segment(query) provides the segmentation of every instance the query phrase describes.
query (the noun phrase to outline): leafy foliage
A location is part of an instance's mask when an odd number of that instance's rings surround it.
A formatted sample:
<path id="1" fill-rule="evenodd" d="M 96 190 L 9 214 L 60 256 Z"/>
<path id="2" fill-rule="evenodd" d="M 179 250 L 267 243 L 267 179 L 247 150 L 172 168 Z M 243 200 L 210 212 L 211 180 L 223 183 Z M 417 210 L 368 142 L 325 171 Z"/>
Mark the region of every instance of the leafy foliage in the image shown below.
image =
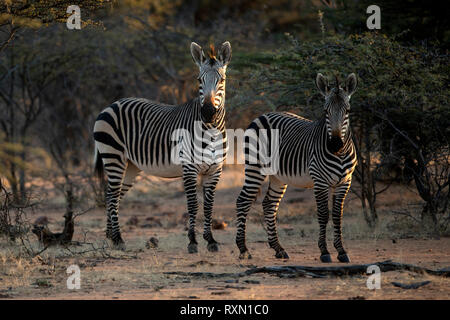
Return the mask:
<path id="1" fill-rule="evenodd" d="M 252 59 L 249 55 L 241 56 L 237 64 L 246 72 L 251 69 L 251 75 L 246 78 L 246 92 L 254 92 L 244 98 L 267 110 L 288 110 L 310 118 L 316 118 L 323 112 L 321 106 L 323 101 L 314 84 L 315 75 L 319 72 L 327 75 L 331 80 L 335 75 L 342 78 L 354 71 L 358 76 L 358 88 L 351 101 L 352 109 L 351 121 L 359 151 L 359 181 L 370 185 L 363 186 L 361 197 L 369 199 L 369 205 L 374 206 L 375 198 L 379 191 L 375 187 L 375 179 L 380 177 L 382 166 L 403 166 L 405 175 L 414 176 L 419 193 L 426 202 L 433 198 L 433 194 L 442 192 L 448 185 L 449 178 L 446 174 L 448 165 L 450 126 L 450 92 L 448 88 L 449 62 L 449 55 L 441 53 L 436 49 L 419 46 L 407 46 L 386 35 L 370 32 L 348 36 L 336 35 L 317 40 L 301 41 L 289 35 L 290 46 L 274 52 L 256 53 Z M 428 172 L 437 163 L 438 168 Z M 432 172 L 440 172 L 431 178 Z M 444 204 L 443 213 L 448 207 Z M 375 156 L 378 160 L 372 161 Z"/>

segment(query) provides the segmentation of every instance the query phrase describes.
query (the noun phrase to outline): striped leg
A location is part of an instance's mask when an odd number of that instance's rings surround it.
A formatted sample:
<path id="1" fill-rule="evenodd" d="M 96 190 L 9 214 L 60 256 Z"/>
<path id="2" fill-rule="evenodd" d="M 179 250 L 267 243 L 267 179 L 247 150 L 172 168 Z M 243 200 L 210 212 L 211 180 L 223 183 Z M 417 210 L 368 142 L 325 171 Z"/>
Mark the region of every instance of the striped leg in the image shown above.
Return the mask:
<path id="1" fill-rule="evenodd" d="M 256 167 L 246 167 L 245 172 L 245 180 L 243 188 L 240 193 L 238 197 L 236 202 L 237 212 L 237 226 L 236 243 L 240 251 L 239 259 L 244 259 L 246 258 L 251 259 L 251 255 L 248 250 L 246 246 L 246 241 L 245 237 L 246 229 L 246 218 L 251 206 L 256 199 L 258 193 L 259 193 L 261 186 L 266 177 L 260 174 L 260 169 Z"/>
<path id="2" fill-rule="evenodd" d="M 118 213 L 122 183 L 125 171 L 125 165 L 117 163 L 106 163 L 104 165 L 107 177 L 106 205 L 107 213 L 107 227 L 106 234 L 107 238 L 111 239 L 115 248 L 123 250 L 125 249 L 125 245 L 120 233 L 120 230 L 118 218 Z"/>
<path id="3" fill-rule="evenodd" d="M 120 201 L 122 200 L 126 193 L 130 190 L 133 185 L 135 181 L 135 179 L 141 171 L 140 169 L 130 162 L 128 162 L 128 164 L 122 184 L 120 195 Z"/>
<path id="4" fill-rule="evenodd" d="M 343 212 L 344 201 L 350 187 L 351 182 L 349 182 L 336 187 L 333 197 L 332 219 L 334 226 L 334 246 L 338 252 L 338 260 L 341 262 L 350 262 L 346 252 L 344 249 L 342 241 L 342 229 L 341 224 Z"/>
<path id="5" fill-rule="evenodd" d="M 204 225 L 204 232 L 203 237 L 208 243 L 207 247 L 209 251 L 214 252 L 218 252 L 218 245 L 213 236 L 211 230 L 211 226 L 212 214 L 215 192 L 218 181 L 219 181 L 222 170 L 221 166 L 216 172 L 210 174 L 203 182 L 204 204 L 204 214 L 205 218 Z"/>
<path id="6" fill-rule="evenodd" d="M 198 209 L 197 192 L 197 185 L 198 169 L 194 166 L 189 165 L 185 165 L 183 168 L 183 179 L 185 192 L 187 199 L 187 207 L 189 215 L 189 224 L 188 237 L 190 242 L 188 246 L 188 253 L 197 253 L 198 251 L 197 246 L 195 226 L 196 221 L 196 217 Z"/>
<path id="7" fill-rule="evenodd" d="M 262 203 L 264 212 L 265 222 L 267 226 L 267 230 L 269 243 L 270 247 L 274 249 L 276 253 L 274 257 L 279 258 L 288 259 L 289 257 L 287 253 L 281 246 L 278 239 L 276 222 L 276 218 L 279 204 L 286 190 L 287 185 L 282 183 L 271 177 L 270 182 L 267 193 Z"/>
<path id="8" fill-rule="evenodd" d="M 315 182 L 314 188 L 314 192 L 317 205 L 317 209 L 319 226 L 319 238 L 318 245 L 321 252 L 320 260 L 323 262 L 331 262 L 331 258 L 329 253 L 327 249 L 326 236 L 326 229 L 329 218 L 328 197 L 329 191 L 329 187 L 325 185 L 325 186 Z"/>

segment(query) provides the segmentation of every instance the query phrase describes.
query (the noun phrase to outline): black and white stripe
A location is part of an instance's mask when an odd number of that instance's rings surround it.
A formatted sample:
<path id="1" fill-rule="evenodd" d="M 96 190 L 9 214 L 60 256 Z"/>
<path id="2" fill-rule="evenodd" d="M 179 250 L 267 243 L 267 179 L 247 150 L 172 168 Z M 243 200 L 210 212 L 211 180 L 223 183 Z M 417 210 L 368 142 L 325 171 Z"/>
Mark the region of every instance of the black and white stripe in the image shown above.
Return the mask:
<path id="1" fill-rule="evenodd" d="M 279 204 L 286 190 L 288 184 L 298 187 L 307 188 L 313 188 L 318 210 L 318 219 L 320 227 L 318 244 L 321 252 L 321 261 L 326 262 L 331 261 L 326 242 L 326 228 L 329 217 L 328 201 L 330 188 L 334 188 L 332 212 L 332 218 L 334 226 L 334 245 L 338 252 L 338 260 L 342 262 L 349 262 L 348 257 L 342 243 L 341 222 L 344 200 L 350 187 L 352 174 L 357 163 L 357 158 L 349 127 L 349 100 L 356 88 L 356 75 L 350 74 L 343 89 L 338 82 L 334 88 L 329 88 L 327 80 L 319 73 L 315 82 L 325 98 L 324 115 L 318 121 L 311 121 L 290 113 L 267 113 L 254 120 L 247 130 L 244 150 L 246 157 L 244 186 L 237 200 L 237 229 L 236 242 L 240 252 L 240 258 L 251 258 L 245 242 L 246 216 L 260 189 L 267 175 L 269 176 L 269 185 L 267 193 L 262 203 L 267 227 L 269 245 L 275 250 L 277 258 L 288 258 L 288 254 L 279 243 L 276 225 L 276 216 Z M 277 171 L 272 174 L 264 174 L 260 161 L 251 161 L 258 144 L 255 139 L 250 137 L 260 135 L 261 130 L 268 132 L 272 130 L 278 130 L 279 138 L 279 150 Z"/>
<path id="2" fill-rule="evenodd" d="M 95 150 L 95 165 L 98 172 L 106 171 L 107 181 L 106 199 L 107 223 L 106 235 L 117 248 L 124 248 L 119 226 L 118 213 L 120 200 L 132 186 L 137 175 L 141 172 L 160 177 L 170 178 L 183 177 L 189 217 L 189 253 L 197 252 L 197 243 L 195 233 L 195 223 L 198 206 L 196 188 L 198 175 L 203 175 L 204 209 L 205 220 L 203 237 L 208 243 L 208 250 L 217 252 L 218 246 L 211 233 L 211 220 L 215 190 L 220 177 L 227 146 L 225 126 L 225 72 L 231 57 L 231 45 L 226 41 L 220 48 L 218 58 L 212 52 L 207 58 L 200 46 L 194 43 L 191 44 L 191 53 L 199 68 L 200 96 L 187 103 L 177 106 L 166 105 L 139 98 L 125 98 L 114 103 L 102 111 L 97 118 L 94 128 Z M 211 154 L 211 140 L 215 140 L 213 145 L 223 157 L 205 158 L 203 154 Z M 193 155 L 189 158 L 183 157 L 182 161 L 173 157 L 173 150 L 180 150 L 180 145 L 182 153 Z M 198 143 L 195 133 L 196 130 L 201 132 L 199 147 L 195 148 Z M 176 134 L 183 131 L 189 133 L 188 137 Z"/>

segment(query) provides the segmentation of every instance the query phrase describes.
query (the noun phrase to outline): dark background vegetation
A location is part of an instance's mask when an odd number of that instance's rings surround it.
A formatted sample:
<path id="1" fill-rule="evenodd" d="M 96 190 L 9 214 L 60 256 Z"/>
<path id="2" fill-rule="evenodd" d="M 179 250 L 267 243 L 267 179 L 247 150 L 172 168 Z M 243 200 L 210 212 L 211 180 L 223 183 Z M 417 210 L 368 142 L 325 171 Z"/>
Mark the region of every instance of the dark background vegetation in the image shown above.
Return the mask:
<path id="1" fill-rule="evenodd" d="M 66 1 L 0 0 L 0 175 L 17 203 L 25 203 L 31 193 L 40 191 L 33 182 L 38 178 L 52 182 L 65 198 L 70 209 L 99 189 L 92 177 L 93 140 L 91 133 L 97 113 L 120 97 L 137 96 L 172 104 L 180 103 L 197 96 L 196 69 L 189 52 L 190 41 L 194 41 L 207 48 L 210 43 L 219 44 L 226 40 L 232 43 L 233 55 L 227 77 L 227 127 L 244 129 L 254 117 L 266 111 L 291 111 L 314 120 L 322 114 L 322 100 L 313 83 L 316 74 L 321 71 L 331 79 L 336 75 L 343 78 L 353 71 L 358 75 L 359 87 L 352 99 L 351 121 L 359 157 L 353 190 L 361 200 L 363 214 L 370 227 L 377 224 L 377 195 L 389 189 L 391 184 L 401 184 L 416 189 L 422 200 L 417 211 L 420 222 L 431 226 L 435 234 L 446 232 L 449 220 L 449 140 L 450 136 L 449 79 L 449 48 L 450 34 L 445 1 L 292 0 L 213 1 L 207 0 L 185 1 L 178 0 Z M 68 30 L 65 26 L 67 5 L 80 4 L 83 23 L 82 30 Z M 366 28 L 366 7 L 376 3 L 381 9 L 381 30 L 371 31 Z"/>

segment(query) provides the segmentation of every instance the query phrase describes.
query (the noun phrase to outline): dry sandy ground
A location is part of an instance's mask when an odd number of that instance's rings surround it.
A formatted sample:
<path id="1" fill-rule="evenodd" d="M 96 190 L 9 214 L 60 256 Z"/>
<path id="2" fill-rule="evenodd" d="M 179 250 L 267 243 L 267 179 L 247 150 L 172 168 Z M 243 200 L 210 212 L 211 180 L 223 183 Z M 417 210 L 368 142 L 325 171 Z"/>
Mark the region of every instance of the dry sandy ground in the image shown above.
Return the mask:
<path id="1" fill-rule="evenodd" d="M 250 260 L 238 260 L 238 251 L 234 243 L 234 204 L 243 177 L 228 169 L 224 175 L 218 191 L 214 217 L 229 224 L 224 230 L 214 230 L 215 237 L 221 244 L 219 253 L 209 253 L 199 233 L 199 254 L 188 254 L 184 195 L 179 181 L 159 183 L 139 183 L 123 205 L 120 218 L 127 251 L 123 252 L 109 249 L 97 249 L 104 245 L 105 216 L 103 210 L 97 209 L 77 218 L 74 240 L 90 243 L 66 248 L 49 248 L 33 259 L 25 254 L 18 243 L 13 245 L 4 239 L 0 239 L 0 299 L 15 299 L 449 299 L 450 279 L 406 271 L 381 273 L 381 289 L 369 290 L 366 285 L 367 275 L 323 278 L 281 278 L 275 275 L 257 274 L 238 278 L 231 275 L 218 278 L 209 278 L 166 274 L 166 272 L 191 272 L 238 273 L 255 266 L 294 265 L 321 266 L 317 244 L 318 225 L 315 216 L 315 206 L 311 191 L 289 189 L 280 207 L 279 230 L 280 241 L 290 255 L 290 260 L 276 260 L 273 251 L 267 246 L 259 199 L 250 213 L 248 231 L 248 246 L 254 257 Z M 368 229 L 363 219 L 357 199 L 350 193 L 345 209 L 343 224 L 344 241 L 353 264 L 366 264 L 388 260 L 438 269 L 450 266 L 450 237 L 432 239 L 419 232 L 417 226 L 392 216 L 392 209 L 406 206 L 417 199 L 409 190 L 394 188 L 380 199 L 380 224 L 375 230 Z M 73 264 L 79 265 L 81 272 L 81 289 L 72 291 L 67 288 L 67 268 Z M 43 209 L 29 219 L 44 215 L 49 218 L 51 230 L 60 230 L 62 223 L 62 210 Z M 419 289 L 404 289 L 392 286 L 392 280 L 406 284 L 424 281 L 432 281 Z M 159 247 L 147 249 L 145 243 L 152 236 L 159 240 Z M 329 247 L 335 262 L 336 254 L 332 246 L 332 229 L 329 225 Z M 32 249 L 39 251 L 39 245 L 30 236 Z M 197 230 L 202 230 L 202 214 L 198 218 Z"/>

